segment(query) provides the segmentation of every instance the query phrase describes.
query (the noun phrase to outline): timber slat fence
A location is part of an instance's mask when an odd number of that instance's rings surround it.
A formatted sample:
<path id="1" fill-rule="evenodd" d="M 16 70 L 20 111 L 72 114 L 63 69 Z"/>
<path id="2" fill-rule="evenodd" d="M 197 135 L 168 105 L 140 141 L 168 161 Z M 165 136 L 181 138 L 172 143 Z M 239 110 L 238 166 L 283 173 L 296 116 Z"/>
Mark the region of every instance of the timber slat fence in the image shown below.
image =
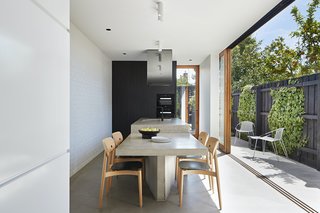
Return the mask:
<path id="1" fill-rule="evenodd" d="M 320 74 L 312 74 L 314 75 L 305 76 L 290 81 L 290 80 L 279 81 L 257 86 L 252 89 L 256 92 L 256 120 L 255 124 L 256 128 L 256 135 L 260 135 L 269 131 L 268 122 L 268 115 L 272 106 L 272 98 L 270 94 L 271 89 L 274 89 L 282 87 L 303 87 L 305 99 L 304 102 L 304 107 L 305 113 L 303 116 L 305 120 L 303 132 L 303 136 L 309 140 L 306 146 L 298 150 L 297 153 L 293 153 L 290 157 L 293 159 L 317 169 L 320 170 L 320 95 Z M 232 95 L 233 106 L 232 107 L 232 132 L 239 121 L 237 113 L 239 102 L 240 92 L 234 92 Z"/>

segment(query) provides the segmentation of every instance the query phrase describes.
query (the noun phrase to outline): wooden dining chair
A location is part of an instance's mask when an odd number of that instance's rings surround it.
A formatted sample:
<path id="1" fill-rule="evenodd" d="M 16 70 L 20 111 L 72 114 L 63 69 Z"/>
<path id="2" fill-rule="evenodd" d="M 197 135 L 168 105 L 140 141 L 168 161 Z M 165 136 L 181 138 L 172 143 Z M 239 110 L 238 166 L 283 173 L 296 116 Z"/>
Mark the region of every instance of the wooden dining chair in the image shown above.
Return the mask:
<path id="1" fill-rule="evenodd" d="M 142 163 L 142 167 L 143 177 L 144 179 L 145 173 L 145 158 L 140 156 L 115 156 L 114 158 L 116 162 L 120 160 L 121 162 L 126 161 L 130 161 L 134 162 L 135 161 L 140 162 Z M 122 143 L 124 139 L 122 133 L 119 131 L 117 131 L 112 133 L 112 137 L 115 143 L 116 147 L 117 147 Z M 114 154 L 115 155 L 115 151 Z"/>
<path id="2" fill-rule="evenodd" d="M 180 208 L 181 206 L 182 208 L 183 194 L 183 184 L 184 176 L 186 175 L 193 174 L 197 174 L 208 175 L 209 177 L 209 184 L 213 190 L 213 181 L 215 176 L 216 178 L 217 188 L 218 192 L 219 206 L 222 210 L 221 196 L 220 181 L 218 163 L 217 153 L 217 149 L 219 145 L 219 140 L 211 136 L 208 140 L 206 145 L 208 149 L 208 158 L 206 159 L 196 159 L 188 158 L 180 159 L 179 165 L 178 178 L 179 201 Z M 210 162 L 214 162 L 214 167 Z"/>
<path id="3" fill-rule="evenodd" d="M 103 161 L 102 174 L 100 190 L 99 201 L 99 207 L 102 208 L 102 204 L 104 191 L 104 186 L 106 182 L 106 194 L 107 196 L 110 189 L 112 183 L 111 180 L 113 176 L 126 175 L 130 175 L 137 176 L 138 178 L 139 203 L 140 208 L 143 204 L 142 195 L 142 163 L 137 161 L 123 161 L 121 158 L 115 161 L 114 154 L 116 147 L 114 140 L 110 137 L 103 139 L 104 153 L 104 157 Z"/>
<path id="4" fill-rule="evenodd" d="M 209 136 L 207 132 L 201 131 L 203 132 L 200 132 L 198 139 L 202 144 L 206 146 Z M 176 164 L 175 177 L 177 177 L 178 171 L 178 165 L 181 158 L 203 158 L 203 156 L 177 156 L 176 159 Z"/>

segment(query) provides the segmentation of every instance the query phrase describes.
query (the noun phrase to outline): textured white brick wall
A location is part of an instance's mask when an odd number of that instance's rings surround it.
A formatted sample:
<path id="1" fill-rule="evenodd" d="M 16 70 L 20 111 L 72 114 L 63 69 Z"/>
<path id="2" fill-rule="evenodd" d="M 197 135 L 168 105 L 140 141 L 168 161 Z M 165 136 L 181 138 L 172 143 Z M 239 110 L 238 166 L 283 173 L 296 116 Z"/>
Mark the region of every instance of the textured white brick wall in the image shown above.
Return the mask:
<path id="1" fill-rule="evenodd" d="M 85 36 L 75 25 L 71 24 L 71 59 L 70 108 L 70 170 L 71 176 L 78 171 L 95 157 L 103 150 L 101 142 L 103 138 L 111 135 L 112 127 L 112 62 L 100 49 Z"/>

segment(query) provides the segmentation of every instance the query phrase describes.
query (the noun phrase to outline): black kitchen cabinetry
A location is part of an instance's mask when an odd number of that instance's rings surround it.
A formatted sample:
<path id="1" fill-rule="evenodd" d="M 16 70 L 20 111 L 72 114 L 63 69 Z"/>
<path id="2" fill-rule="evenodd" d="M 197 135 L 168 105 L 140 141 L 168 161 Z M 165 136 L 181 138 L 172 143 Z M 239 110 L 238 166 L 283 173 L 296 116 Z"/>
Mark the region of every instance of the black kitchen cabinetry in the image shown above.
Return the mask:
<path id="1" fill-rule="evenodd" d="M 141 117 L 150 118 L 157 118 L 157 94 L 171 94 L 175 98 L 176 90 L 176 62 L 172 62 L 173 69 L 172 76 L 173 78 L 171 86 L 147 86 L 147 61 L 113 61 L 112 64 L 112 131 L 121 131 L 126 138 L 130 133 L 130 128 L 131 124 Z"/>

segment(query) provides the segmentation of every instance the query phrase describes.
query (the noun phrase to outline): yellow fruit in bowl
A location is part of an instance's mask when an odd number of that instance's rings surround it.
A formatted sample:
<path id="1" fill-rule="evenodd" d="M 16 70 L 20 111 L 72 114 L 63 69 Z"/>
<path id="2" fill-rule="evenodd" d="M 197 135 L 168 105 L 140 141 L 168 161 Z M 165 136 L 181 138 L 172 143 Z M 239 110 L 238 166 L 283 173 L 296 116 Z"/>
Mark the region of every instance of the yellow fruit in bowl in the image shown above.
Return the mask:
<path id="1" fill-rule="evenodd" d="M 139 130 L 146 132 L 155 132 L 160 130 L 157 128 L 152 128 L 148 127 L 146 128 L 142 128 Z"/>

